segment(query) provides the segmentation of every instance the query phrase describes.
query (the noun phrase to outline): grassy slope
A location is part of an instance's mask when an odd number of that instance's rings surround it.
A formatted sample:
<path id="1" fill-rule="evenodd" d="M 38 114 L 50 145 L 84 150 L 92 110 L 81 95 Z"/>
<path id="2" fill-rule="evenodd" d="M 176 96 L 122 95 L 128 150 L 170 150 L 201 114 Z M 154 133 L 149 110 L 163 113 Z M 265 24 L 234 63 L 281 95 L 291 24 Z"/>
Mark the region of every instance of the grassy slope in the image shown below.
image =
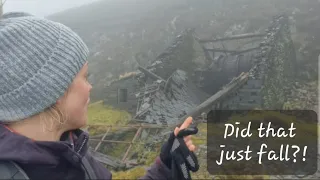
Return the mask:
<path id="1" fill-rule="evenodd" d="M 106 124 L 110 125 L 119 124 L 126 124 L 130 118 L 131 118 L 129 113 L 125 111 L 116 109 L 110 106 L 107 106 L 103 105 L 102 101 L 100 101 L 90 105 L 88 108 L 88 123 L 89 125 L 96 124 Z"/>
<path id="2" fill-rule="evenodd" d="M 100 102 L 89 106 L 89 124 L 125 124 L 130 116 L 127 112 L 118 110 L 111 107 L 105 106 Z M 115 179 L 136 179 L 142 176 L 146 173 L 146 168 L 151 165 L 154 161 L 160 150 L 160 146 L 159 145 L 156 151 L 144 153 L 144 161 L 143 165 L 132 169 L 127 171 L 112 171 L 113 177 Z M 197 173 L 192 173 L 193 179 L 207 179 L 211 177 L 207 170 L 206 160 L 206 156 L 203 152 L 197 155 L 200 165 L 200 169 Z M 198 147 L 202 145 L 207 146 L 207 124 L 201 124 L 197 127 L 199 128 L 199 133 L 192 138 L 193 143 Z M 251 118 L 235 117 L 230 120 L 230 123 L 234 123 L 236 121 L 241 121 L 243 126 L 250 120 L 257 119 L 256 115 L 252 114 Z M 224 132 L 223 124 L 218 124 L 214 126 L 210 126 L 210 131 L 214 132 L 218 135 L 220 135 Z M 272 113 L 271 116 L 276 117 L 280 121 L 282 125 L 289 125 L 288 119 L 286 115 L 280 115 L 276 113 Z M 239 178 L 246 179 L 255 179 L 259 177 L 255 176 L 234 176 L 219 176 L 218 179 L 235 179 Z M 303 124 L 299 122 L 296 122 L 296 127 L 300 127 L 298 131 L 302 131 L 306 132 L 313 124 Z M 143 146 L 135 148 L 142 148 L 140 152 L 143 152 Z M 260 177 L 258 178 L 268 179 L 268 177 Z M 95 132 L 94 131 L 90 131 L 91 134 Z M 255 124 L 253 121 L 253 127 Z M 300 139 L 302 140 L 306 138 Z"/>
<path id="3" fill-rule="evenodd" d="M 88 125 L 109 125 L 120 124 L 122 125 L 127 124 L 128 120 L 131 118 L 129 113 L 125 111 L 116 109 L 110 106 L 104 106 L 101 101 L 89 105 L 88 110 Z M 149 166 L 153 163 L 155 159 L 158 154 L 158 152 L 150 152 L 145 154 L 146 158 L 145 166 L 140 166 L 127 171 L 120 171 L 118 172 L 112 171 L 113 177 L 113 179 L 135 179 L 142 176 L 146 173 L 145 168 L 145 167 Z M 95 126 L 91 128 L 90 127 L 89 131 L 91 135 L 99 134 L 105 132 L 106 128 L 102 126 Z M 118 154 L 122 152 L 118 150 L 120 149 L 124 149 L 123 144 L 119 144 L 121 145 L 116 146 L 115 150 L 110 153 L 110 155 L 116 155 L 114 156 L 120 155 Z M 125 143 L 124 145 L 127 146 Z"/>

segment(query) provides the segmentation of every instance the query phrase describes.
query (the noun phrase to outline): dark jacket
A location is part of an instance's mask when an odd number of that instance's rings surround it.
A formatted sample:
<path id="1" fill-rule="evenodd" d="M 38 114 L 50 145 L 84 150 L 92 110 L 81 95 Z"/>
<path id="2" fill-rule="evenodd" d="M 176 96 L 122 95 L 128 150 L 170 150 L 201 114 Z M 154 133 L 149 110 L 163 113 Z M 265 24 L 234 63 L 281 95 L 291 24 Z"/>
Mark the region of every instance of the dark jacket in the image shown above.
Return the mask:
<path id="1" fill-rule="evenodd" d="M 88 141 L 89 137 L 87 133 L 79 129 L 71 132 L 66 132 L 62 137 L 60 142 L 54 142 L 34 141 L 26 137 L 14 132 L 7 127 L 0 124 L 0 160 L 8 160 L 13 161 L 20 165 L 23 170 L 24 170 L 31 180 L 36 179 L 56 180 L 59 179 L 71 179 L 78 180 L 85 179 L 85 173 L 82 167 L 82 157 L 87 156 L 90 164 L 94 170 L 98 179 L 112 179 L 112 174 L 104 166 L 94 159 L 88 152 Z M 154 164 L 148 169 L 146 174 L 139 179 L 169 179 L 170 171 L 161 161 L 158 157 Z"/>

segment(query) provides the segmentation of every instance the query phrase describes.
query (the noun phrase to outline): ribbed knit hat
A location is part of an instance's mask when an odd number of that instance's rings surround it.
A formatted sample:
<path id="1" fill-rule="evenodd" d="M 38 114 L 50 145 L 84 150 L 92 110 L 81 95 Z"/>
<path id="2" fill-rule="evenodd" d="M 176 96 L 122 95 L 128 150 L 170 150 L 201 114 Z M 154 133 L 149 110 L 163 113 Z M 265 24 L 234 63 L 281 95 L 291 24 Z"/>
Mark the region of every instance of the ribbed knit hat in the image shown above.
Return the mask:
<path id="1" fill-rule="evenodd" d="M 18 121 L 36 114 L 44 110 L 54 104 L 65 92 L 77 74 L 86 62 L 89 51 L 85 44 L 78 35 L 69 28 L 59 23 L 21 13 L 20 15 L 16 13 L 6 16 L 0 20 L 0 122 L 5 123 Z"/>

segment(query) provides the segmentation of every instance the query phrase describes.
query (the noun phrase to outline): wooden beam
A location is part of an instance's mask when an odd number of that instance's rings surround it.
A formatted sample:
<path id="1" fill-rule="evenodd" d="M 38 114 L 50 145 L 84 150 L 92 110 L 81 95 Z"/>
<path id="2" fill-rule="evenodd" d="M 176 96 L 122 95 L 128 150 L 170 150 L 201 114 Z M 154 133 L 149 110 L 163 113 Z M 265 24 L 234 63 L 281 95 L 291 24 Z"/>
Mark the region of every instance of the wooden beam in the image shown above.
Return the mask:
<path id="1" fill-rule="evenodd" d="M 204 51 L 204 54 L 208 61 L 211 61 L 209 62 L 213 61 L 214 57 L 214 52 L 211 53 L 213 53 L 212 58 L 210 55 L 208 51 L 206 51 L 206 49 L 204 45 L 202 43 L 201 46 Z"/>
<path id="2" fill-rule="evenodd" d="M 141 66 L 139 66 L 138 69 L 147 76 L 153 79 L 154 80 L 159 80 L 166 81 L 164 79 L 157 75 L 144 68 Z"/>
<path id="3" fill-rule="evenodd" d="M 168 79 L 165 84 L 164 91 L 166 94 L 168 90 L 168 88 L 169 88 L 171 83 L 173 80 L 172 81 L 173 75 L 172 73 L 171 75 Z"/>
<path id="4" fill-rule="evenodd" d="M 94 151 L 97 151 L 100 146 L 102 142 L 105 138 L 109 132 L 112 127 L 108 127 L 107 131 L 106 132 L 95 148 Z"/>
<path id="5" fill-rule="evenodd" d="M 248 49 L 240 51 L 238 51 L 230 54 L 233 55 L 237 55 L 241 54 L 255 50 L 259 49 L 261 47 L 256 47 Z"/>
<path id="6" fill-rule="evenodd" d="M 267 34 L 263 33 L 264 34 L 258 33 L 250 33 L 246 34 L 242 34 L 228 37 L 213 39 L 199 39 L 199 42 L 202 43 L 216 42 L 221 41 L 232 40 L 241 39 L 250 38 L 259 37 L 263 37 Z"/>
<path id="7" fill-rule="evenodd" d="M 115 168 L 122 167 L 126 167 L 126 165 L 119 160 L 113 157 L 100 153 L 95 151 L 90 148 L 89 151 L 93 157 L 93 158 L 102 163 L 110 166 Z"/>
<path id="8" fill-rule="evenodd" d="M 233 50 L 219 49 L 214 48 L 212 49 L 204 49 L 205 51 L 212 52 L 217 52 L 230 53 L 234 53 L 239 51 Z"/>
<path id="9" fill-rule="evenodd" d="M 134 137 L 131 142 L 131 143 L 126 152 L 124 156 L 123 157 L 122 162 L 125 162 L 126 159 L 132 147 L 132 146 L 136 139 L 138 137 L 142 130 L 142 127 L 140 127 L 136 133 Z"/>
<path id="10" fill-rule="evenodd" d="M 236 55 L 252 51 L 261 48 L 259 47 L 256 47 L 252 48 L 244 50 L 236 51 L 238 50 L 234 50 L 218 49 L 204 49 L 205 51 L 216 52 L 231 53 L 231 55 Z"/>

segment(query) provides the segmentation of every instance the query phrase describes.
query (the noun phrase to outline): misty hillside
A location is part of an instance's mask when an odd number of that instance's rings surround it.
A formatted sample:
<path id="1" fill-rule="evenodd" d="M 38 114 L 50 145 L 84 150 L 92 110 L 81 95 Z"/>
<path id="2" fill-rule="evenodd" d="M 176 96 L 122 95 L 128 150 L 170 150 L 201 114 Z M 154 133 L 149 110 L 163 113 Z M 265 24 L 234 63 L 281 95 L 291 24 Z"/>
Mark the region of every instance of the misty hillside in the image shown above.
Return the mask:
<path id="1" fill-rule="evenodd" d="M 113 79 L 117 79 L 121 74 L 135 70 L 136 66 L 135 58 L 138 54 L 140 58 L 139 63 L 145 66 L 149 60 L 152 60 L 164 50 L 172 41 L 175 36 L 180 32 L 187 28 L 195 28 L 196 32 L 199 37 L 207 37 L 224 36 L 264 30 L 268 25 L 273 16 L 283 13 L 287 13 L 292 16 L 292 21 L 296 27 L 293 36 L 297 49 L 305 53 L 300 58 L 315 58 L 319 52 L 320 36 L 318 36 L 318 30 L 320 27 L 320 3 L 316 0 L 235 0 L 155 0 L 102 0 L 91 4 L 69 10 L 49 16 L 48 18 L 65 24 L 70 27 L 80 35 L 88 45 L 91 51 L 89 68 L 90 74 L 89 78 L 94 87 L 92 100 L 95 101 L 99 99 L 99 94 L 95 94 L 95 89 L 103 88 Z"/>

